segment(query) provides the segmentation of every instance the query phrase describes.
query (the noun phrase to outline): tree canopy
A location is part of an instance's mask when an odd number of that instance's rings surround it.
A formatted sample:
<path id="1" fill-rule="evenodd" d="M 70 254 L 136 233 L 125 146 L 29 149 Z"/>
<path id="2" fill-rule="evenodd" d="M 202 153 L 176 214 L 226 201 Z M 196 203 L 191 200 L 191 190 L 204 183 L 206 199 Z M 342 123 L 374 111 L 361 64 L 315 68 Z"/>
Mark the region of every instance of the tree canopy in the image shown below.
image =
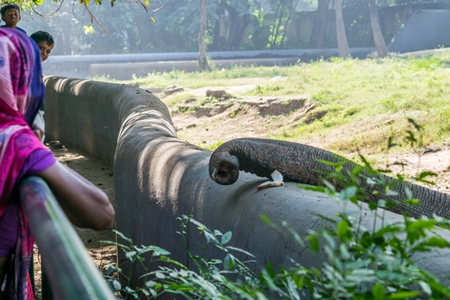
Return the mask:
<path id="1" fill-rule="evenodd" d="M 200 9 L 199 0 L 182 0 L 118 1 L 89 0 L 77 2 L 33 0 L 22 1 L 14 0 L 23 7 L 22 19 L 19 25 L 30 33 L 36 30 L 46 30 L 56 38 L 55 54 L 98 54 L 121 53 L 175 52 L 197 51 L 200 26 Z M 218 0 L 206 2 L 207 19 L 205 41 L 207 51 L 249 50 L 260 49 L 335 48 L 337 44 L 335 24 L 335 0 Z M 374 42 L 368 4 L 370 0 L 342 0 L 343 16 L 349 47 L 374 47 Z M 384 40 L 388 42 L 413 11 L 425 5 L 432 7 L 446 7 L 450 1 L 444 0 L 439 3 L 427 4 L 425 0 L 378 0 L 379 21 Z"/>

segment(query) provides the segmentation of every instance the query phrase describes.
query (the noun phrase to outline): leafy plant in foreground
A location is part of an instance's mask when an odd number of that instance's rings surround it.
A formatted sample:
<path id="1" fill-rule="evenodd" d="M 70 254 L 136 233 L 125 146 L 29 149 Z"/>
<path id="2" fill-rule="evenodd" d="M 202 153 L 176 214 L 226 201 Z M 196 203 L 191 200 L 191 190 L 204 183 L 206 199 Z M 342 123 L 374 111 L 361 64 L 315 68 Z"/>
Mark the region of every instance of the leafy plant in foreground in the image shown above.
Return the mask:
<path id="1" fill-rule="evenodd" d="M 437 225 L 443 227 L 448 226 L 449 221 L 439 217 L 431 218 L 412 219 L 405 215 L 398 222 L 391 222 L 386 218 L 384 209 L 396 205 L 385 200 L 381 194 L 378 202 L 363 203 L 368 185 L 380 185 L 377 189 L 386 191 L 386 196 L 393 195 L 395 191 L 377 175 L 379 171 L 373 169 L 365 158 L 361 156 L 364 166 L 353 169 L 351 174 L 342 175 L 342 163 L 323 162 L 334 167 L 335 172 L 326 176 L 334 181 L 341 181 L 348 177 L 343 188 L 339 193 L 331 182 L 325 181 L 323 187 L 299 185 L 303 188 L 325 193 L 343 203 L 343 211 L 333 219 L 319 215 L 329 225 L 318 231 L 312 231 L 305 238 L 313 251 L 318 252 L 322 248 L 327 256 L 324 263 L 316 268 L 307 269 L 292 259 L 293 266 L 275 273 L 270 265 L 262 273 L 262 282 L 269 286 L 282 287 L 278 289 L 279 295 L 286 299 L 375 299 L 415 299 L 419 297 L 430 299 L 450 299 L 450 288 L 442 284 L 435 276 L 418 265 L 411 257 L 417 252 L 428 252 L 437 248 L 450 248 L 450 242 L 436 234 Z M 282 228 L 264 217 L 264 221 L 284 235 L 288 235 L 299 243 L 302 239 L 282 221 Z M 420 134 L 417 139 L 413 130 L 408 130 L 406 139 L 414 146 L 423 147 Z M 370 229 L 364 227 L 363 217 L 369 209 L 374 216 Z M 420 201 L 414 198 L 411 191 L 406 190 L 407 199 L 403 202 L 408 205 L 415 205 Z M 426 178 L 436 174 L 424 172 L 414 177 L 415 181 L 430 183 Z M 412 120 L 408 119 L 418 133 L 422 128 Z M 399 182 L 404 180 L 403 176 L 398 176 Z M 389 146 L 395 145 L 390 138 Z M 363 177 L 366 183 L 360 182 Z"/>
<path id="2" fill-rule="evenodd" d="M 131 278 L 119 267 L 111 265 L 105 277 L 112 288 L 126 299 L 156 298 L 164 294 L 176 294 L 181 295 L 187 299 L 232 299 L 236 297 L 240 299 L 253 299 L 262 293 L 258 290 L 258 282 L 255 276 L 255 271 L 249 267 L 254 261 L 242 261 L 236 257 L 234 253 L 241 253 L 249 257 L 253 257 L 253 255 L 241 249 L 227 245 L 233 236 L 231 232 L 222 233 L 217 230 L 212 231 L 199 222 L 183 214 L 179 219 L 181 223 L 181 234 L 187 246 L 187 254 L 188 262 L 187 266 L 169 258 L 169 252 L 159 247 L 153 246 L 145 246 L 139 247 L 133 244 L 132 240 L 117 232 L 118 236 L 126 242 L 125 244 L 108 241 L 102 242 L 115 245 L 124 252 L 127 259 L 131 264 L 140 263 L 146 272 L 140 277 L 145 279 L 145 286 L 131 289 L 128 285 L 123 287 L 112 275 L 115 271 L 129 283 Z M 202 249 L 203 255 L 196 255 L 190 252 L 189 245 L 189 224 L 194 224 L 200 232 L 204 234 L 206 241 L 205 245 Z M 217 248 L 225 254 L 222 259 L 212 259 L 206 258 L 206 248 L 210 245 Z M 148 262 L 144 254 L 148 252 L 151 258 Z M 156 269 L 151 266 L 156 263 L 162 263 Z"/>

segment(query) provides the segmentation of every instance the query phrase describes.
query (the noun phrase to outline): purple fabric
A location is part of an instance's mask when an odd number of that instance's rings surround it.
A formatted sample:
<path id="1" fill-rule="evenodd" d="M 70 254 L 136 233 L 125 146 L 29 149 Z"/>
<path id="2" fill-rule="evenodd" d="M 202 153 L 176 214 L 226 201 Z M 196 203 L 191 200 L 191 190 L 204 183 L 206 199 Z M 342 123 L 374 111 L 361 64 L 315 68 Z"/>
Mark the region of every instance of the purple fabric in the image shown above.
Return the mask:
<path id="1" fill-rule="evenodd" d="M 48 168 L 53 165 L 57 161 L 53 154 L 50 150 L 42 149 L 38 149 L 30 155 L 25 163 L 19 176 L 21 178 L 26 175 L 35 175 L 40 173 Z"/>
<path id="2" fill-rule="evenodd" d="M 0 236 L 0 257 L 4 257 L 9 256 L 14 249 L 16 243 L 19 235 L 19 208 L 16 189 L 15 187 L 11 201 L 8 202 L 5 212 L 0 218 L 0 232 L 2 233 Z M 56 160 L 51 151 L 44 149 L 39 149 L 31 153 L 31 154 L 27 159 L 20 173 L 15 186 L 16 187 L 22 178 L 29 175 L 35 175 L 40 173 L 54 164 Z"/>
<path id="3" fill-rule="evenodd" d="M 2 232 L 0 239 L 0 257 L 6 257 L 10 255 L 13 251 L 16 244 L 18 238 L 19 226 L 19 207 L 17 202 L 8 204 L 4 213 L 0 218 L 0 232 Z"/>
<path id="4" fill-rule="evenodd" d="M 32 132 L 31 126 L 44 97 L 44 87 L 41 69 L 40 54 L 38 47 L 27 35 L 18 30 L 0 27 L 0 150 L 0 215 L 4 214 L 11 200 L 15 198 L 13 192 L 17 185 L 19 176 L 28 157 L 37 149 L 45 149 L 45 147 Z M 8 271 L 5 282 L 1 283 L 4 294 L 4 298 L 17 300 L 34 299 L 29 276 L 29 263 L 33 253 L 33 239 L 23 209 L 19 206 L 18 214 L 19 222 L 18 238 L 15 245 L 14 254 L 8 257 L 11 267 Z M 28 133 L 21 136 L 20 133 Z"/>

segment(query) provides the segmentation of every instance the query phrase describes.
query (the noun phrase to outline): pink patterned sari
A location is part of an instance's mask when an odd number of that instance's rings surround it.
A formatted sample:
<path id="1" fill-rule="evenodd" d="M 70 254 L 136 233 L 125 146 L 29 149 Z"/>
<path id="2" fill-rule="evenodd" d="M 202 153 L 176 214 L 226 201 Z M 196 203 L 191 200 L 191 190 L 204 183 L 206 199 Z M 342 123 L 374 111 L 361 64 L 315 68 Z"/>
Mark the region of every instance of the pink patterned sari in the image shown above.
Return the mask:
<path id="1" fill-rule="evenodd" d="M 36 45 L 24 34 L 14 29 L 0 28 L 0 35 L 0 175 L 0 217 L 4 213 L 25 161 L 32 152 L 45 146 L 36 138 L 31 130 L 30 126 L 42 102 L 44 93 L 39 52 Z M 33 239 L 30 233 L 27 222 L 23 212 L 19 210 L 20 227 L 18 241 L 12 258 L 13 263 L 6 277 L 5 289 L 7 299 L 34 299 L 30 283 L 28 270 L 33 248 Z"/>

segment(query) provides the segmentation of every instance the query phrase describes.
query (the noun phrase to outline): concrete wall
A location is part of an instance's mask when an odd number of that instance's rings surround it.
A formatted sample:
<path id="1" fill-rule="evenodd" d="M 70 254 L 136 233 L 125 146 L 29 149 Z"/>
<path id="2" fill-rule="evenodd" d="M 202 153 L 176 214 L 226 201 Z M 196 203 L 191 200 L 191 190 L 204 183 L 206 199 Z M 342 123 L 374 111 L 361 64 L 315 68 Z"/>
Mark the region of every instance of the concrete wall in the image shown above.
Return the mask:
<path id="1" fill-rule="evenodd" d="M 175 219 L 183 214 L 190 215 L 210 228 L 223 232 L 232 231 L 231 245 L 244 249 L 255 255 L 259 268 L 270 261 L 275 266 L 288 266 L 290 257 L 305 265 L 319 267 L 326 257 L 324 251 L 320 250 L 318 255 L 312 253 L 308 247 L 300 245 L 281 235 L 260 220 L 260 215 L 265 215 L 275 222 L 286 221 L 303 237 L 311 230 L 321 230 L 325 222 L 316 215 L 321 214 L 331 218 L 341 211 L 341 203 L 321 194 L 299 189 L 290 181 L 283 187 L 258 191 L 255 187 L 265 179 L 241 172 L 238 182 L 229 186 L 218 185 L 208 177 L 208 163 L 211 152 L 182 141 L 178 139 L 167 108 L 159 99 L 143 90 L 125 86 L 57 77 L 45 77 L 47 90 L 45 104 L 49 140 L 56 139 L 76 146 L 100 158 L 105 162 L 114 166 L 117 229 L 133 240 L 135 245 L 158 245 L 170 251 L 172 258 L 182 262 L 186 261 L 185 246 L 177 233 L 180 229 L 180 223 Z M 433 271 L 440 278 L 444 279 L 450 267 L 450 251 L 444 250 L 417 256 L 423 266 Z M 190 237 L 191 251 L 200 254 L 198 243 L 204 244 L 204 238 L 193 228 Z M 372 228 L 373 216 L 364 205 L 363 223 L 366 228 Z M 385 217 L 388 222 L 401 221 L 401 216 L 388 212 Z M 132 284 L 137 284 L 143 269 L 134 268 Z M 224 255 L 211 248 L 206 255 L 223 259 Z M 348 211 L 357 212 L 358 208 L 349 204 Z M 439 232 L 450 240 L 450 234 L 446 231 Z M 126 273 L 131 266 L 123 265 Z M 119 252 L 119 258 L 123 260 L 123 253 Z"/>
<path id="2" fill-rule="evenodd" d="M 148 73 L 157 72 L 168 72 L 174 69 L 181 70 L 188 72 L 198 71 L 198 52 L 181 52 L 179 53 L 159 53 L 137 54 L 95 55 L 71 56 L 50 56 L 43 64 L 43 73 L 47 75 L 52 75 L 84 79 L 96 76 L 108 76 L 112 79 L 131 79 L 133 75 L 140 76 L 147 76 Z M 228 68 L 232 65 L 236 64 L 243 65 L 259 65 L 264 66 L 271 65 L 288 65 L 299 60 L 307 62 L 321 58 L 328 58 L 332 56 L 338 56 L 338 49 L 293 49 L 291 50 L 269 50 L 233 51 L 207 52 L 207 55 L 218 68 Z M 375 50 L 374 48 L 352 48 L 350 50 L 353 57 L 361 58 L 365 58 L 367 54 Z"/>
<path id="3" fill-rule="evenodd" d="M 401 53 L 411 52 L 446 47 L 450 47 L 450 36 L 448 33 L 448 29 L 450 26 L 450 10 L 424 10 L 422 11 L 418 11 L 409 18 L 404 27 L 401 28 L 393 38 L 388 47 L 389 51 Z"/>

